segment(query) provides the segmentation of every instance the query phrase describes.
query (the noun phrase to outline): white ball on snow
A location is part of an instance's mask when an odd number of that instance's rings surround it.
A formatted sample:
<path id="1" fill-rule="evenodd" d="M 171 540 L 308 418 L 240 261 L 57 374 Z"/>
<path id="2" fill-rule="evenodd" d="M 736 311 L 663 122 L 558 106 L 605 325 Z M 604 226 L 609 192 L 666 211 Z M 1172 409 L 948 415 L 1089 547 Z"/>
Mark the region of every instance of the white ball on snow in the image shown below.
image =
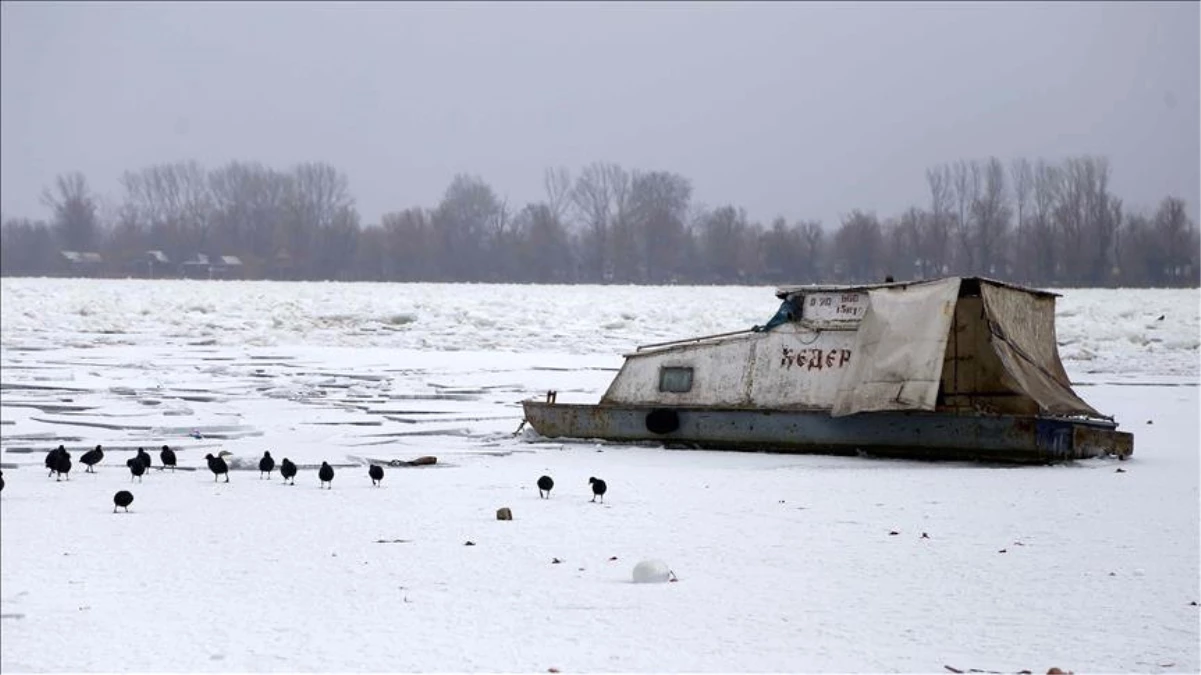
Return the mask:
<path id="1" fill-rule="evenodd" d="M 633 568 L 633 581 L 636 583 L 661 583 L 669 581 L 672 573 L 666 563 L 660 560 L 649 559 L 640 562 Z"/>

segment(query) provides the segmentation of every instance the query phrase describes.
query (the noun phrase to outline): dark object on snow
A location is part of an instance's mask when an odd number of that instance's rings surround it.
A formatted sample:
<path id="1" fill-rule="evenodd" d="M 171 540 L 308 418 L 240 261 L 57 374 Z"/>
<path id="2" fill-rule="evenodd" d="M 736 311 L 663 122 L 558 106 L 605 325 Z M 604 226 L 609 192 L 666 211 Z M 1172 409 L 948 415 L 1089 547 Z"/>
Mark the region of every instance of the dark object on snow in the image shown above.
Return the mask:
<path id="1" fill-rule="evenodd" d="M 135 476 L 141 482 L 143 474 L 146 472 L 147 468 L 145 463 L 136 456 L 127 460 L 127 465 L 131 472 L 131 483 Z"/>
<path id="2" fill-rule="evenodd" d="M 269 451 L 265 451 L 263 456 L 259 462 L 258 467 L 260 471 L 260 480 L 264 477 L 261 475 L 266 472 L 268 481 L 270 479 L 270 475 L 274 468 L 275 462 L 271 456 Z"/>
<path id="3" fill-rule="evenodd" d="M 145 469 L 149 469 L 152 465 L 152 461 L 151 457 L 143 448 L 139 447 L 137 450 L 136 458 L 144 465 Z"/>
<path id="4" fill-rule="evenodd" d="M 384 476 L 384 471 L 381 466 L 373 464 L 369 469 L 369 475 L 374 485 L 378 486 Z"/>
<path id="5" fill-rule="evenodd" d="M 607 490 L 607 485 L 605 481 L 594 477 L 590 477 L 589 482 L 591 485 L 593 496 L 592 501 L 595 502 L 597 497 L 601 497 L 601 502 L 603 503 L 603 497 Z"/>
<path id="6" fill-rule="evenodd" d="M 48 476 L 52 475 L 57 472 L 57 467 L 60 456 L 65 456 L 69 458 L 69 454 L 66 450 L 64 446 L 60 444 L 57 448 L 50 451 L 45 458 L 45 466 L 49 469 Z"/>
<path id="7" fill-rule="evenodd" d="M 885 279 L 885 283 L 894 283 L 895 281 L 894 277 L 891 275 L 887 275 Z"/>
<path id="8" fill-rule="evenodd" d="M 290 481 L 294 486 L 294 479 L 297 473 L 297 466 L 287 458 L 283 458 L 280 468 L 281 476 L 284 481 Z"/>
<path id="9" fill-rule="evenodd" d="M 176 453 L 167 445 L 163 445 L 160 452 L 160 459 L 164 467 L 170 467 L 174 471 L 177 464 L 177 460 Z"/>
<path id="10" fill-rule="evenodd" d="M 205 456 L 209 469 L 214 473 L 214 479 L 216 483 L 218 475 L 225 474 L 225 482 L 229 482 L 228 473 L 229 469 L 227 464 L 222 457 L 215 457 L 210 453 Z"/>
<path id="11" fill-rule="evenodd" d="M 328 463 L 323 461 L 318 473 L 319 479 L 321 483 L 318 487 L 323 487 L 325 483 L 330 483 L 329 488 L 332 489 L 332 482 L 334 475 L 334 470 Z"/>
<path id="12" fill-rule="evenodd" d="M 503 507 L 497 510 L 496 515 L 497 520 L 504 521 L 509 521 L 513 520 L 511 509 L 507 507 Z"/>
<path id="13" fill-rule="evenodd" d="M 554 485 L 553 479 L 550 476 L 544 475 L 538 479 L 537 483 L 540 493 L 540 498 L 548 498 L 551 491 Z M 543 492 L 547 494 L 543 497 Z"/>
<path id="14" fill-rule="evenodd" d="M 114 513 L 116 513 L 118 507 L 124 508 L 126 512 L 128 512 L 128 508 L 134 499 L 132 493 L 128 491 L 123 490 L 116 492 L 113 498 L 114 506 Z M 141 462 L 136 462 L 137 466 L 141 466 Z M 144 472 L 145 467 L 142 467 Z"/>
<path id="15" fill-rule="evenodd" d="M 69 481 L 69 473 L 72 467 L 72 461 L 69 454 L 64 450 L 56 456 L 54 471 L 58 474 L 56 481 L 65 476 Z"/>
<path id="16" fill-rule="evenodd" d="M 80 457 L 80 462 L 86 466 L 85 472 L 94 473 L 94 465 L 98 464 L 103 459 L 104 455 L 101 445 L 97 445 L 94 449 L 88 451 Z"/>
<path id="17" fill-rule="evenodd" d="M 0 471 L 0 491 L 2 491 L 4 486 L 3 473 L 4 472 Z"/>

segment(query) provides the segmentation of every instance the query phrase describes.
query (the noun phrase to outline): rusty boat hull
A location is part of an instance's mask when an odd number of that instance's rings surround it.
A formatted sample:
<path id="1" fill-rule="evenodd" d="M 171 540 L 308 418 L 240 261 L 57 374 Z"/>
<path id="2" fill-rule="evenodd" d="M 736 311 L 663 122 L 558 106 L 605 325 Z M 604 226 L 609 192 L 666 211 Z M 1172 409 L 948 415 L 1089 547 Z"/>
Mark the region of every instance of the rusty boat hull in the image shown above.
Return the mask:
<path id="1" fill-rule="evenodd" d="M 864 413 L 834 418 L 827 410 L 771 410 L 730 408 L 570 404 L 531 399 L 523 401 L 525 420 L 539 435 L 548 438 L 592 439 L 615 442 L 650 442 L 673 448 L 771 452 L 801 454 L 860 455 L 896 458 L 1042 464 L 1109 456 L 1125 459 L 1133 453 L 1133 435 L 1118 431 L 1113 421 L 1013 415 L 971 415 L 918 411 Z"/>

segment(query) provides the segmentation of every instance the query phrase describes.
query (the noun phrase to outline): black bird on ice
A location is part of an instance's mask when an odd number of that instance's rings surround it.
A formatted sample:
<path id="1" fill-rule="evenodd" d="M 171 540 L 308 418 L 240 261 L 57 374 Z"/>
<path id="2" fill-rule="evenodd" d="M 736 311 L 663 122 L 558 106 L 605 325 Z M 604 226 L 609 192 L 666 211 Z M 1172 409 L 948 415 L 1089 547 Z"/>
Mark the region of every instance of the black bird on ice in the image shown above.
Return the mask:
<path id="1" fill-rule="evenodd" d="M 146 471 L 147 465 L 136 456 L 127 460 L 127 465 L 131 472 L 131 483 L 134 477 L 136 477 L 140 483 L 143 475 Z"/>
<path id="2" fill-rule="evenodd" d="M 592 501 L 595 502 L 597 497 L 600 497 L 600 501 L 603 503 L 605 494 L 607 490 L 607 485 L 604 480 L 598 479 L 590 476 L 589 481 L 593 493 L 593 497 Z"/>
<path id="3" fill-rule="evenodd" d="M 229 483 L 228 473 L 229 469 L 228 465 L 222 457 L 215 457 L 210 453 L 205 456 L 209 469 L 214 473 L 214 481 L 216 482 L 219 475 L 225 474 L 225 482 Z"/>
<path id="4" fill-rule="evenodd" d="M 550 492 L 555 484 L 553 480 L 550 476 L 544 475 L 538 479 L 537 484 L 540 494 L 540 498 L 544 498 L 549 499 Z M 545 491 L 545 497 L 542 496 Z"/>
<path id="5" fill-rule="evenodd" d="M 134 499 L 133 495 L 128 491 L 123 490 L 116 492 L 113 498 L 114 504 L 114 513 L 116 513 L 118 507 L 124 508 L 126 512 L 128 512 L 128 508 Z"/>
<path id="6" fill-rule="evenodd" d="M 260 460 L 258 466 L 260 473 L 260 479 L 263 479 L 263 473 L 267 474 L 267 479 L 270 480 L 270 475 L 274 468 L 275 462 L 271 456 L 269 451 L 265 451 L 263 456 Z"/>
<path id="7" fill-rule="evenodd" d="M 177 461 L 176 453 L 168 447 L 170 446 L 164 444 L 161 449 L 160 454 L 160 459 L 164 467 L 164 468 L 169 467 L 175 472 Z"/>
<path id="8" fill-rule="evenodd" d="M 136 457 L 144 466 L 147 469 L 151 468 L 152 464 L 152 460 L 149 454 L 145 452 L 144 448 L 139 447 L 137 450 L 137 454 Z"/>
<path id="9" fill-rule="evenodd" d="M 325 483 L 330 483 L 329 489 L 332 489 L 332 482 L 334 475 L 334 470 L 328 463 L 323 461 L 318 473 L 319 479 L 321 483 L 320 487 L 323 487 Z"/>
<path id="10" fill-rule="evenodd" d="M 374 485 L 379 486 L 384 476 L 384 471 L 381 466 L 373 464 L 369 469 L 369 475 Z"/>
<path id="11" fill-rule="evenodd" d="M 69 481 L 69 473 L 72 467 L 72 461 L 69 454 L 64 450 L 56 457 L 54 470 L 58 475 L 56 481 L 65 476 Z"/>
<path id="12" fill-rule="evenodd" d="M 98 444 L 95 448 L 84 453 L 80 458 L 80 462 L 87 467 L 85 472 L 94 473 L 94 465 L 98 464 L 104 457 L 102 446 Z"/>
<path id="13" fill-rule="evenodd" d="M 49 470 L 48 477 L 58 472 L 59 457 L 67 457 L 69 460 L 69 453 L 61 443 L 58 447 L 50 451 L 46 456 L 44 464 Z"/>
<path id="14" fill-rule="evenodd" d="M 291 484 L 294 485 L 294 479 L 297 473 L 297 466 L 287 458 L 283 458 L 280 468 L 281 476 L 284 481 L 291 481 Z"/>

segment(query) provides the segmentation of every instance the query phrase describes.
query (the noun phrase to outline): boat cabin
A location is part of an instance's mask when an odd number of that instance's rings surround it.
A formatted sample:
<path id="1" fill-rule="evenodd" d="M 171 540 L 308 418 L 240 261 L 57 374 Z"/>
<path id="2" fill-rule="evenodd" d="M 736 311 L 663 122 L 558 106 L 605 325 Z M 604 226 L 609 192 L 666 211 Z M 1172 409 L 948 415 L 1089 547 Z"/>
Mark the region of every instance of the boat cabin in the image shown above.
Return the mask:
<path id="1" fill-rule="evenodd" d="M 734 333 L 645 346 L 625 355 L 625 363 L 602 398 L 600 405 L 737 408 L 761 410 L 825 410 L 835 417 L 880 411 L 934 411 L 947 413 L 1078 417 L 1108 419 L 1075 395 L 1058 353 L 1055 329 L 1055 294 L 979 277 L 954 277 L 930 280 L 863 285 L 779 287 L 776 294 L 783 304 L 767 324 Z"/>

